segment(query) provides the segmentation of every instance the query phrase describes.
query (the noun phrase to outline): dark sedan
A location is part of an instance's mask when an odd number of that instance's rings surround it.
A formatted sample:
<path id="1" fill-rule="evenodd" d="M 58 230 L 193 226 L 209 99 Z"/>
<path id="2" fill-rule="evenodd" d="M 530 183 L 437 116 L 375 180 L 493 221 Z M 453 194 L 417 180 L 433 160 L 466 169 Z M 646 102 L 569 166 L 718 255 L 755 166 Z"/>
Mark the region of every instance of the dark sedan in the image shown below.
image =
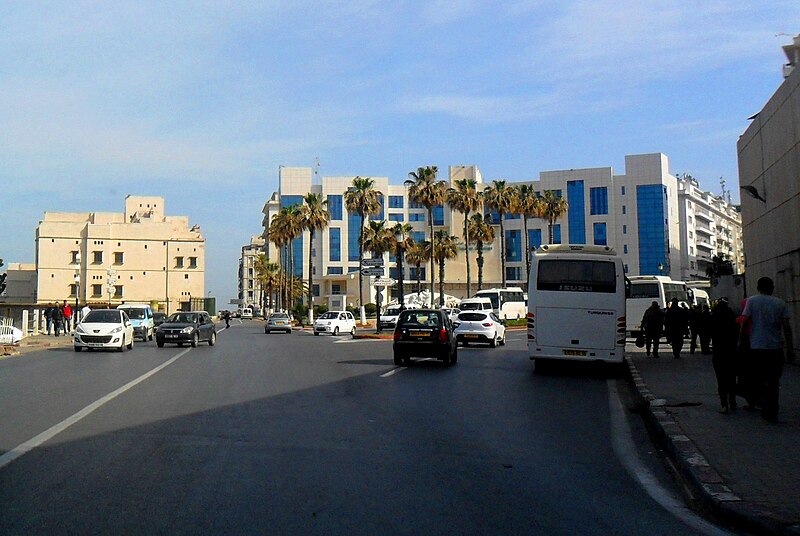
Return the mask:
<path id="1" fill-rule="evenodd" d="M 407 366 L 410 362 L 411 357 L 431 357 L 442 361 L 446 365 L 456 364 L 457 360 L 457 345 L 452 324 L 447 314 L 437 309 L 404 310 L 398 318 L 394 333 L 393 351 L 395 364 Z"/>
<path id="2" fill-rule="evenodd" d="M 204 311 L 175 312 L 162 324 L 158 328 L 156 332 L 157 347 L 163 347 L 165 343 L 173 343 L 179 346 L 190 343 L 192 347 L 197 347 L 200 342 L 208 342 L 209 346 L 213 346 L 216 341 L 216 328 L 208 313 Z"/>

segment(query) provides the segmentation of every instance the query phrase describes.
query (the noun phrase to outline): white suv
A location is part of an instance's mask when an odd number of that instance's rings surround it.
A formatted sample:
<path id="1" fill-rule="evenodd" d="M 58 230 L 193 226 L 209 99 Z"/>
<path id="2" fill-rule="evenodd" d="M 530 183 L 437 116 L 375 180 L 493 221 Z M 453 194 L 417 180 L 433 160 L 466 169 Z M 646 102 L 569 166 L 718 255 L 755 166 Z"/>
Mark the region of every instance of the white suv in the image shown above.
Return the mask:
<path id="1" fill-rule="evenodd" d="M 313 329 L 314 335 L 317 336 L 321 333 L 330 333 L 334 335 L 338 335 L 344 333 L 349 333 L 355 336 L 356 326 L 355 318 L 352 313 L 348 311 L 328 311 L 317 318 L 314 324 Z"/>

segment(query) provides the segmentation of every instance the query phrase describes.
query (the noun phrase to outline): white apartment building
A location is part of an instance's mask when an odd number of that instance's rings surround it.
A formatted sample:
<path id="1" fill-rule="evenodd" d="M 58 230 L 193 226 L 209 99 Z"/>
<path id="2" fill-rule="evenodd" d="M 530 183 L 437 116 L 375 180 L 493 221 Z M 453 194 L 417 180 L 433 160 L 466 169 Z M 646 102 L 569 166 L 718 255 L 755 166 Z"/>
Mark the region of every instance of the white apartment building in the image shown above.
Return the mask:
<path id="1" fill-rule="evenodd" d="M 13 274 L 15 265 L 9 267 L 9 282 L 17 281 L 30 289 L 23 292 L 12 291 L 15 301 L 40 304 L 66 300 L 80 303 L 117 305 L 124 301 L 152 303 L 157 309 L 168 313 L 189 305 L 191 298 L 204 298 L 205 240 L 198 225 L 190 226 L 188 216 L 166 216 L 164 198 L 128 195 L 125 199 L 125 213 L 84 213 L 46 212 L 36 229 L 36 256 L 34 266 L 18 265 L 20 274 Z M 35 278 L 28 275 L 35 269 Z M 32 295 L 22 295 L 32 290 Z"/>
<path id="2" fill-rule="evenodd" d="M 261 285 L 259 281 L 256 277 L 255 266 L 256 259 L 264 253 L 264 246 L 266 242 L 264 238 L 260 236 L 252 236 L 249 243 L 241 247 L 242 252 L 239 262 L 239 282 L 238 297 L 240 306 L 245 307 L 256 307 L 260 310 L 263 310 Z"/>
<path id="3" fill-rule="evenodd" d="M 682 237 L 686 228 L 681 222 L 678 179 L 669 172 L 668 158 L 660 153 L 625 156 L 625 173 L 616 175 L 611 167 L 540 172 L 539 180 L 508 183 L 512 185 L 530 184 L 540 193 L 550 189 L 567 198 L 570 209 L 554 226 L 554 242 L 613 246 L 622 257 L 628 274 L 668 275 L 680 279 L 683 250 Z M 360 220 L 357 215 L 349 215 L 344 206 L 343 195 L 355 176 L 315 178 L 311 167 L 280 167 L 279 172 L 279 188 L 264 205 L 263 237 L 267 239 L 266 250 L 270 260 L 278 261 L 279 255 L 275 245 L 269 241 L 268 224 L 281 207 L 302 203 L 302 197 L 309 192 L 321 193 L 327 198 L 331 220 L 327 228 L 316 234 L 312 250 L 315 304 L 324 303 L 335 309 L 358 303 L 358 237 Z M 371 177 L 375 182 L 375 189 L 383 195 L 383 209 L 374 219 L 410 223 L 418 240 L 426 238 L 428 233 L 427 213 L 424 208 L 409 202 L 405 186 L 389 184 L 388 177 Z M 524 225 L 520 216 L 507 214 L 504 221 L 506 252 L 506 284 L 524 286 L 527 282 L 525 255 Z M 457 296 L 466 294 L 466 267 L 464 254 L 460 253 L 457 258 L 447 261 L 445 292 Z M 499 286 L 501 282 L 499 225 L 497 224 L 495 243 L 485 246 L 484 287 Z M 463 216 L 453 212 L 445 205 L 434 210 L 434 226 L 462 238 Z M 308 232 L 293 243 L 294 274 L 307 279 L 308 263 Z M 479 190 L 485 186 L 480 170 L 475 165 L 465 166 L 450 166 L 444 179 L 448 184 L 465 177 L 477 179 Z M 535 248 L 548 241 L 548 222 L 531 217 L 527 223 L 530 247 Z M 415 289 L 416 268 L 404 263 L 404 291 L 411 292 Z M 397 280 L 396 258 L 387 254 L 384 263 L 389 277 Z M 474 248 L 470 245 L 471 278 L 474 292 L 477 281 Z M 374 302 L 374 288 L 365 286 L 365 301 Z M 421 266 L 420 271 L 423 282 L 430 281 L 429 266 Z M 730 223 L 732 244 L 737 232 Z M 487 212 L 487 216 L 498 224 L 497 216 Z"/>
<path id="4" fill-rule="evenodd" d="M 734 273 L 739 274 L 744 273 L 744 248 L 742 234 L 741 214 L 738 208 L 723 196 L 718 196 L 700 189 L 697 180 L 688 175 L 678 176 L 679 200 L 679 210 L 682 233 L 681 242 L 680 279 L 685 280 L 707 279 L 706 270 L 715 255 L 724 255 L 733 263 Z"/>

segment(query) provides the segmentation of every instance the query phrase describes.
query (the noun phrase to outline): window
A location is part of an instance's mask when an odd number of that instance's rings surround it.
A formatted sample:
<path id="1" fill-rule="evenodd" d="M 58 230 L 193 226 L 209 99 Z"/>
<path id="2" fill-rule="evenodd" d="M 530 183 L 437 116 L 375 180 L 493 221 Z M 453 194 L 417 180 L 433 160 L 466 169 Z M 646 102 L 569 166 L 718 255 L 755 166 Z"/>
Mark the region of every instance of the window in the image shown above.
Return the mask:
<path id="1" fill-rule="evenodd" d="M 606 223 L 593 223 L 594 239 L 594 245 L 607 245 L 607 228 Z"/>
<path id="2" fill-rule="evenodd" d="M 353 261 L 359 261 L 359 245 L 361 221 L 359 215 L 353 212 L 348 212 L 348 239 L 347 243 L 348 255 L 348 260 Z"/>
<path id="3" fill-rule="evenodd" d="M 409 202 L 409 208 L 426 208 L 422 203 L 415 201 L 417 200 L 410 199 Z"/>
<path id="4" fill-rule="evenodd" d="M 184 266 L 184 258 L 182 257 L 176 257 L 175 260 L 175 267 L 178 268 L 183 268 Z"/>
<path id="5" fill-rule="evenodd" d="M 70 263 L 73 264 L 79 264 L 78 259 L 79 251 L 71 251 L 71 259 Z"/>
<path id="6" fill-rule="evenodd" d="M 385 219 L 385 198 L 382 193 L 377 193 L 380 206 L 379 212 L 370 216 L 369 219 L 375 221 L 380 221 Z"/>
<path id="7" fill-rule="evenodd" d="M 569 226 L 569 243 L 574 244 L 586 244 L 585 216 L 584 181 L 567 181 L 567 199 L 569 206 L 569 210 L 567 215 Z"/>
<path id="8" fill-rule="evenodd" d="M 327 208 L 332 220 L 342 220 L 342 211 L 343 195 L 327 195 Z"/>
<path id="9" fill-rule="evenodd" d="M 423 231 L 412 231 L 412 238 L 414 242 L 419 243 L 425 241 L 425 232 Z"/>
<path id="10" fill-rule="evenodd" d="M 76 284 L 70 284 L 69 287 L 69 297 L 77 297 L 78 289 L 78 285 Z"/>
<path id="11" fill-rule="evenodd" d="M 606 187 L 596 187 L 594 188 L 590 188 L 590 215 L 603 215 L 608 214 L 608 192 Z"/>
<path id="12" fill-rule="evenodd" d="M 542 231 L 539 229 L 529 229 L 528 232 L 529 241 L 529 246 L 532 250 L 537 248 L 541 246 L 542 242 Z"/>
<path id="13" fill-rule="evenodd" d="M 329 261 L 341 261 L 341 228 L 329 228 Z"/>
<path id="14" fill-rule="evenodd" d="M 626 207 L 624 204 L 622 207 L 622 213 L 624 216 L 627 212 L 626 211 Z"/>
<path id="15" fill-rule="evenodd" d="M 398 214 L 389 213 L 389 221 L 399 222 L 403 222 L 404 220 L 404 216 L 402 213 Z"/>
<path id="16" fill-rule="evenodd" d="M 623 252 L 624 254 L 628 254 L 628 247 L 627 245 L 623 245 Z"/>
<path id="17" fill-rule="evenodd" d="M 556 244 L 560 244 L 561 242 L 561 225 L 556 223 L 553 227 L 553 243 Z"/>
<path id="18" fill-rule="evenodd" d="M 101 251 L 93 251 L 92 254 L 93 258 L 92 260 L 92 264 L 103 264 L 103 252 Z"/>
<path id="19" fill-rule="evenodd" d="M 337 283 L 335 283 L 331 285 L 331 293 L 334 295 L 340 295 L 342 294 L 341 289 L 341 285 Z"/>
<path id="20" fill-rule="evenodd" d="M 507 261 L 512 262 L 518 262 L 522 260 L 522 255 L 521 230 L 509 230 L 505 232 L 505 252 Z M 506 279 L 510 279 L 507 276 Z"/>
<path id="21" fill-rule="evenodd" d="M 389 208 L 403 208 L 404 206 L 404 200 L 403 196 L 389 196 Z"/>
<path id="22" fill-rule="evenodd" d="M 538 265 L 537 290 L 551 291 L 614 293 L 616 289 L 616 270 L 613 262 L 603 261 L 575 260 L 541 260 Z"/>
<path id="23" fill-rule="evenodd" d="M 320 286 L 319 284 L 315 284 L 312 286 L 312 290 L 313 296 L 318 297 L 320 296 Z"/>
<path id="24" fill-rule="evenodd" d="M 102 297 L 102 285 L 100 284 L 93 284 L 92 287 L 92 297 Z"/>
<path id="25" fill-rule="evenodd" d="M 122 265 L 124 260 L 124 253 L 122 252 L 115 252 L 114 255 L 114 265 Z"/>
<path id="26" fill-rule="evenodd" d="M 626 194 L 626 190 L 625 186 L 621 186 L 621 195 L 625 195 Z"/>
<path id="27" fill-rule="evenodd" d="M 627 225 L 623 225 L 623 234 L 627 234 Z"/>
<path id="28" fill-rule="evenodd" d="M 409 216 L 409 221 L 412 222 L 422 221 L 423 223 L 426 219 L 424 213 L 410 213 Z"/>
<path id="29" fill-rule="evenodd" d="M 121 285 L 116 285 L 114 286 L 114 290 L 113 297 L 115 298 L 119 298 L 123 297 L 123 286 Z"/>
<path id="30" fill-rule="evenodd" d="M 520 274 L 521 272 L 520 267 L 506 267 L 506 280 L 521 280 Z"/>
<path id="31" fill-rule="evenodd" d="M 342 275 L 343 273 L 343 268 L 341 267 L 328 267 L 327 270 L 327 275 Z"/>
<path id="32" fill-rule="evenodd" d="M 189 257 L 189 268 L 197 268 L 197 257 Z"/>
<path id="33" fill-rule="evenodd" d="M 417 267 L 410 267 L 410 279 L 415 280 L 419 279 L 420 280 L 424 280 L 426 277 L 426 267 L 420 266 L 418 270 Z"/>

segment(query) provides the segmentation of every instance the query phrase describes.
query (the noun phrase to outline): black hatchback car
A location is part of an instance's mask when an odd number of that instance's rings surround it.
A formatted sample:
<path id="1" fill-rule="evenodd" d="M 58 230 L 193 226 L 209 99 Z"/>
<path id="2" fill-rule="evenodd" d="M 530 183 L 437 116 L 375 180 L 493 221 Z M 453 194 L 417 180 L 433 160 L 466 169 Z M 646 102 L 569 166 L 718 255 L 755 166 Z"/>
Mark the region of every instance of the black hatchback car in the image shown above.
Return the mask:
<path id="1" fill-rule="evenodd" d="M 395 365 L 409 365 L 411 357 L 431 357 L 442 361 L 446 365 L 456 364 L 457 360 L 457 345 L 452 324 L 447 314 L 439 309 L 416 309 L 402 311 L 398 318 L 394 333 L 393 352 Z"/>
<path id="2" fill-rule="evenodd" d="M 179 346 L 190 343 L 192 347 L 197 347 L 200 342 L 206 342 L 212 347 L 216 341 L 216 328 L 208 313 L 204 311 L 194 311 L 190 312 L 177 312 L 169 316 L 166 321 L 159 326 L 156 332 L 157 347 L 163 347 L 165 343 L 173 343 Z"/>

